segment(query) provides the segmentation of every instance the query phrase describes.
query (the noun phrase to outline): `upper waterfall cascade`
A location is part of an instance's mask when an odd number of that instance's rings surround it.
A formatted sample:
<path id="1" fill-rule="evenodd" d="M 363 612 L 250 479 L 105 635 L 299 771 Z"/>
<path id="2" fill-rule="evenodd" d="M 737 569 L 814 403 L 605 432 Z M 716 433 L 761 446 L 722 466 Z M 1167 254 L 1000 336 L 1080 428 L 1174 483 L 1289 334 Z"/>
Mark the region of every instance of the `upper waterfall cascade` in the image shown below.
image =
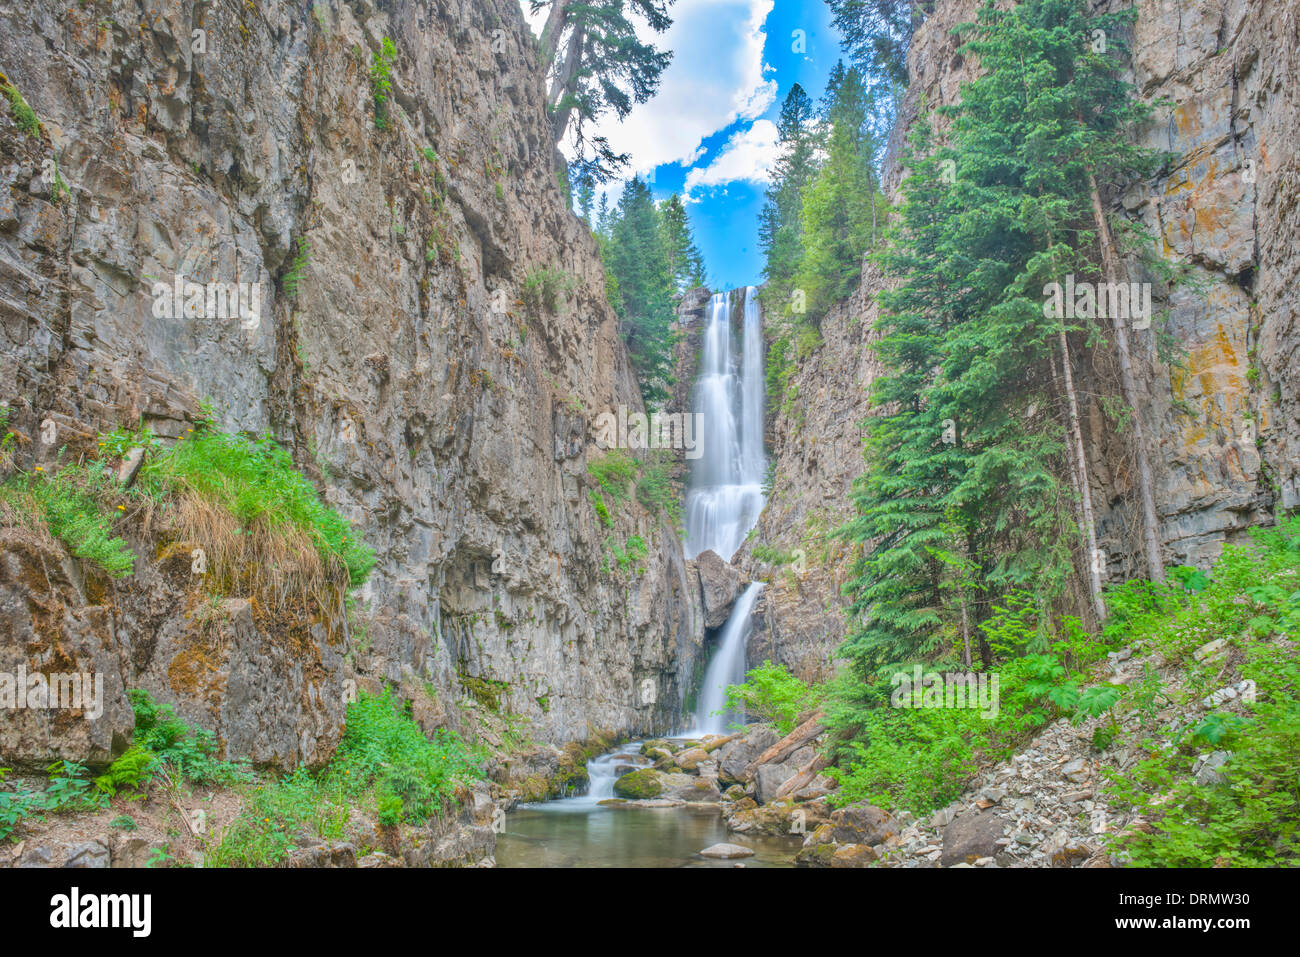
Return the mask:
<path id="1" fill-rule="evenodd" d="M 732 294 L 716 293 L 710 301 L 699 371 L 693 398 L 694 410 L 701 415 L 702 451 L 693 468 L 686 498 L 686 554 L 689 559 L 710 548 L 725 560 L 730 560 L 756 522 L 764 504 L 763 481 L 766 466 L 763 443 L 764 403 L 764 374 L 761 320 L 755 287 L 745 288 L 740 353 L 736 354 L 732 324 Z"/>
<path id="2" fill-rule="evenodd" d="M 745 288 L 739 356 L 734 347 L 731 293 L 716 293 L 710 301 L 698 378 L 694 392 L 694 410 L 702 415 L 702 453 L 695 463 L 686 497 L 687 527 L 686 553 L 691 559 L 710 549 L 729 562 L 757 521 L 765 502 L 762 486 L 766 467 L 764 451 L 764 365 L 761 317 L 754 286 Z M 751 627 L 750 616 L 763 584 L 754 583 L 739 597 L 720 635 L 699 692 L 692 733 L 721 733 L 736 716 L 723 713 L 726 686 L 744 682 L 746 641 Z"/>

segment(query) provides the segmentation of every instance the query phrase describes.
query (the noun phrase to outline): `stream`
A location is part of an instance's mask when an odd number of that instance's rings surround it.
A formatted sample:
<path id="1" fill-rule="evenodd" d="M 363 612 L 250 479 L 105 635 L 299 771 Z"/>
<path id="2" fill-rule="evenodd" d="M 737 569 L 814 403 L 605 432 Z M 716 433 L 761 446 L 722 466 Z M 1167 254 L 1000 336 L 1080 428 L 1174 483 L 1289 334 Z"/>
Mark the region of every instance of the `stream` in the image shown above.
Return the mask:
<path id="1" fill-rule="evenodd" d="M 717 806 L 646 808 L 599 804 L 612 798 L 616 767 L 645 761 L 639 754 L 641 742 L 629 742 L 589 762 L 590 787 L 585 795 L 522 806 L 506 816 L 504 833 L 498 834 L 495 857 L 499 868 L 549 867 L 736 867 L 790 867 L 800 840 L 730 834 Z M 698 851 L 724 841 L 752 848 L 756 855 L 737 861 L 700 858 Z"/>

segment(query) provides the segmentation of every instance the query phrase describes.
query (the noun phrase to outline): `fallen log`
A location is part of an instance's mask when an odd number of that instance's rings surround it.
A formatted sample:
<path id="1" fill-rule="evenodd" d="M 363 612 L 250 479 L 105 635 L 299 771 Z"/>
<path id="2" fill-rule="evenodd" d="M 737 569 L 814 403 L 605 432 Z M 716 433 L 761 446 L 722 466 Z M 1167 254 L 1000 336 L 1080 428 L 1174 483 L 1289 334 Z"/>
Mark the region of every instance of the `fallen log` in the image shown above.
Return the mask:
<path id="1" fill-rule="evenodd" d="M 821 755 L 816 755 L 793 777 L 781 785 L 775 793 L 774 800 L 781 800 L 810 784 L 830 762 L 829 756 Z"/>
<path id="2" fill-rule="evenodd" d="M 821 722 L 824 717 L 824 711 L 817 711 L 796 729 L 773 745 L 746 766 L 741 779 L 748 782 L 752 780 L 757 768 L 762 765 L 780 761 L 808 742 L 822 733 L 825 729 Z"/>

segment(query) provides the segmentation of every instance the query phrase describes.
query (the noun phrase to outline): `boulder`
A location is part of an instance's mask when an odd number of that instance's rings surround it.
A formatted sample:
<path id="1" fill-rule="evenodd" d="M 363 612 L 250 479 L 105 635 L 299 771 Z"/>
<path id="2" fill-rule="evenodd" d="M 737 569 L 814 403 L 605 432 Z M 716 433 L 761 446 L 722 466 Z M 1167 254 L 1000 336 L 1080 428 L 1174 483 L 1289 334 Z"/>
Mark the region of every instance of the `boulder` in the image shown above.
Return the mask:
<path id="1" fill-rule="evenodd" d="M 756 798 L 759 803 L 766 803 L 775 799 L 779 788 L 788 780 L 795 776 L 796 772 L 787 765 L 779 765 L 770 764 L 761 766 L 757 769 L 755 777 L 756 789 Z"/>
<path id="2" fill-rule="evenodd" d="M 743 775 L 749 763 L 779 740 L 777 733 L 768 725 L 759 725 L 743 735 L 733 740 L 717 752 L 719 763 L 719 778 L 725 783 L 744 783 Z"/>
<path id="3" fill-rule="evenodd" d="M 709 759 L 709 752 L 703 747 L 697 746 L 678 753 L 674 759 L 677 766 L 686 771 L 691 771 L 696 769 L 700 762 Z"/>
<path id="4" fill-rule="evenodd" d="M 833 840 L 841 844 L 864 844 L 870 846 L 883 843 L 900 831 L 898 821 L 887 812 L 877 807 L 868 805 L 856 805 L 835 810 L 830 816 Z"/>
<path id="5" fill-rule="evenodd" d="M 738 833 L 754 833 L 772 836 L 804 836 L 828 821 L 828 815 L 823 804 L 816 802 L 796 806 L 793 802 L 780 802 L 748 808 L 751 798 L 735 804 L 735 811 L 727 821 L 728 829 Z"/>
<path id="6" fill-rule="evenodd" d="M 286 857 L 286 866 L 290 868 L 354 868 L 357 862 L 355 846 L 349 842 L 341 841 L 331 841 L 313 845 L 293 848 Z"/>
<path id="7" fill-rule="evenodd" d="M 730 843 L 718 843 L 702 850 L 698 853 L 703 857 L 717 859 L 735 859 L 753 856 L 755 852 L 750 848 Z"/>
<path id="8" fill-rule="evenodd" d="M 877 860 L 878 856 L 871 846 L 863 844 L 844 844 L 836 848 L 832 856 L 830 867 L 835 868 L 859 868 L 868 867 Z"/>
<path id="9" fill-rule="evenodd" d="M 1201 786 L 1206 787 L 1223 783 L 1227 779 L 1221 770 L 1227 763 L 1230 757 L 1230 751 L 1216 750 L 1207 755 L 1203 755 L 1197 758 L 1193 765 L 1193 771 L 1196 783 Z"/>
<path id="10" fill-rule="evenodd" d="M 958 863 L 971 863 L 986 856 L 996 856 L 1000 849 L 997 843 L 1003 836 L 1003 824 L 1001 819 L 990 811 L 977 811 L 960 814 L 945 827 L 940 865 L 947 866 Z"/>
<path id="11" fill-rule="evenodd" d="M 617 796 L 634 800 L 658 797 L 662 793 L 663 787 L 658 772 L 648 769 L 642 769 L 627 773 L 617 779 L 614 784 L 613 789 Z"/>
<path id="12" fill-rule="evenodd" d="M 806 845 L 797 852 L 794 862 L 797 867 L 831 867 L 838 847 L 832 843 Z"/>
<path id="13" fill-rule="evenodd" d="M 740 590 L 740 573 L 712 550 L 706 550 L 695 558 L 704 615 L 704 624 L 707 629 L 717 629 L 726 623 Z"/>
<path id="14" fill-rule="evenodd" d="M 111 861 L 109 849 L 97 840 L 69 845 L 66 849 L 63 867 L 68 868 L 109 868 Z"/>

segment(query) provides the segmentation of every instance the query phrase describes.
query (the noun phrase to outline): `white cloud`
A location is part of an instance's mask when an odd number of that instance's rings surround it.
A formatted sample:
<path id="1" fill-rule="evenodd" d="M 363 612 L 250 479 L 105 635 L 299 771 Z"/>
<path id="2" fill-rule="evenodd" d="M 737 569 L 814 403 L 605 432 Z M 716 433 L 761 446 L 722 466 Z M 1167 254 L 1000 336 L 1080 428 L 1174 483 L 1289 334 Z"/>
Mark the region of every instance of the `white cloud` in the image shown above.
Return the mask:
<path id="1" fill-rule="evenodd" d="M 685 180 L 685 193 L 690 194 L 694 189 L 739 181 L 761 184 L 769 180 L 772 167 L 778 155 L 778 133 L 776 125 L 768 119 L 759 119 L 747 129 L 740 130 L 730 138 L 714 159 L 706 167 L 690 169 Z"/>
<path id="2" fill-rule="evenodd" d="M 604 117 L 594 134 L 606 136 L 615 152 L 630 153 L 634 172 L 645 172 L 659 165 L 677 163 L 690 167 L 704 154 L 702 143 L 708 137 L 738 120 L 755 119 L 776 101 L 777 82 L 766 77 L 762 55 L 765 38 L 763 25 L 776 0 L 678 0 L 670 10 L 675 22 L 664 34 L 656 35 L 637 20 L 643 38 L 674 54 L 671 62 L 662 75 L 658 93 L 649 102 L 635 106 L 623 123 L 611 115 Z M 539 30 L 545 14 L 533 19 L 534 30 Z M 521 0 L 527 13 L 529 0 Z"/>

